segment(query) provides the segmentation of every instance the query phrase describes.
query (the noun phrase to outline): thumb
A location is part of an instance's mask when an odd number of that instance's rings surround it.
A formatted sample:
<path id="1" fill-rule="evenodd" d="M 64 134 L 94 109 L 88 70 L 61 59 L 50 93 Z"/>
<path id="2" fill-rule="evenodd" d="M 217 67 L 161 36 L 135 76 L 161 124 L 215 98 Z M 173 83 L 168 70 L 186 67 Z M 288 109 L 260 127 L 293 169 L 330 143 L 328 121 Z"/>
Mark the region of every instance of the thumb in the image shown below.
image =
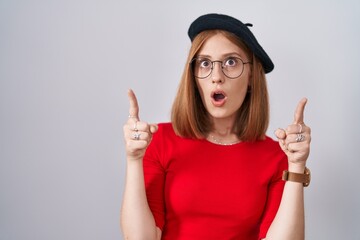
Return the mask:
<path id="1" fill-rule="evenodd" d="M 152 134 L 156 132 L 157 132 L 158 128 L 158 125 L 156 124 L 150 124 L 150 131 Z"/>
<path id="2" fill-rule="evenodd" d="M 280 140 L 285 139 L 286 137 L 286 133 L 284 129 L 278 128 L 275 132 L 276 137 Z"/>

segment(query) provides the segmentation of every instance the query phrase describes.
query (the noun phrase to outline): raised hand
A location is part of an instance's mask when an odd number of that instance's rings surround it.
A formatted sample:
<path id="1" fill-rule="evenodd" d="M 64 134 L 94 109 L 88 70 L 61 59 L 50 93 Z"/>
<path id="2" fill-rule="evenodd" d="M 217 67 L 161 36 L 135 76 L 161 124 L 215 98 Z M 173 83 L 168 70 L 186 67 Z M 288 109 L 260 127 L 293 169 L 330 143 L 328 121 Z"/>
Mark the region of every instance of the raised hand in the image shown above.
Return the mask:
<path id="1" fill-rule="evenodd" d="M 140 121 L 139 116 L 139 108 L 137 99 L 135 94 L 132 90 L 128 90 L 128 96 L 130 105 L 129 110 L 129 118 L 127 122 L 123 128 L 124 132 L 124 136 L 126 144 L 126 152 L 128 160 L 140 160 L 142 159 L 149 144 L 152 138 L 152 134 L 156 132 L 158 128 L 156 124 L 149 124 L 145 122 Z"/>
<path id="2" fill-rule="evenodd" d="M 278 129 L 274 132 L 279 141 L 280 146 L 285 153 L 288 157 L 289 164 L 295 164 L 304 167 L 310 151 L 311 131 L 310 127 L 306 126 L 304 122 L 304 109 L 308 99 L 304 98 L 298 103 L 294 116 L 294 122 L 285 129 Z"/>

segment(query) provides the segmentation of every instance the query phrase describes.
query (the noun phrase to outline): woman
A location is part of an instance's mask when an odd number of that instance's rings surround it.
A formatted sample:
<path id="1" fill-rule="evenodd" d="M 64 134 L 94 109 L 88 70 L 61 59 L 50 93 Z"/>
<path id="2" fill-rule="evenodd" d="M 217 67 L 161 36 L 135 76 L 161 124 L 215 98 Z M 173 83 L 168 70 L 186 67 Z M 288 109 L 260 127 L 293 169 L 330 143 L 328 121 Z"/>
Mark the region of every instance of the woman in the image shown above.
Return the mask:
<path id="1" fill-rule="evenodd" d="M 238 20 L 229 16 L 217 14 L 208 14 L 199 17 L 191 25 L 188 33 L 192 43 L 188 59 L 173 106 L 171 123 L 153 125 L 140 121 L 138 115 L 139 109 L 134 92 L 129 91 L 130 109 L 129 119 L 123 128 L 126 142 L 127 170 L 124 198 L 122 209 L 122 228 L 126 239 L 292 239 L 304 239 L 304 211 L 303 188 L 309 184 L 309 173 L 305 167 L 309 153 L 310 139 L 310 128 L 303 123 L 303 115 L 306 99 L 300 101 L 295 112 L 294 122 L 285 129 L 278 129 L 275 133 L 280 143 L 274 141 L 265 135 L 269 121 L 268 96 L 264 74 L 272 71 L 274 65 L 248 28 L 251 24 L 244 24 Z"/>

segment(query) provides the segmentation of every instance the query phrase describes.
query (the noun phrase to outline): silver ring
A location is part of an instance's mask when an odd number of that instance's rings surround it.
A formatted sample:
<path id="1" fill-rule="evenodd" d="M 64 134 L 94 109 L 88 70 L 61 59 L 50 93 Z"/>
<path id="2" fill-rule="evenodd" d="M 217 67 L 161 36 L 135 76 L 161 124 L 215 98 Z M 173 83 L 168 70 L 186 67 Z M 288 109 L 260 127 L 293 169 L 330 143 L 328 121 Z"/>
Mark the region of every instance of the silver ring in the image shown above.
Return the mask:
<path id="1" fill-rule="evenodd" d="M 305 140 L 305 136 L 302 134 L 297 134 L 296 140 L 297 142 L 301 142 L 301 141 Z"/>
<path id="2" fill-rule="evenodd" d="M 135 140 L 139 140 L 140 138 L 140 136 L 141 134 L 137 132 L 136 131 L 133 135 L 133 139 Z"/>
<path id="3" fill-rule="evenodd" d="M 136 116 L 130 115 L 128 115 L 128 118 L 136 118 Z"/>

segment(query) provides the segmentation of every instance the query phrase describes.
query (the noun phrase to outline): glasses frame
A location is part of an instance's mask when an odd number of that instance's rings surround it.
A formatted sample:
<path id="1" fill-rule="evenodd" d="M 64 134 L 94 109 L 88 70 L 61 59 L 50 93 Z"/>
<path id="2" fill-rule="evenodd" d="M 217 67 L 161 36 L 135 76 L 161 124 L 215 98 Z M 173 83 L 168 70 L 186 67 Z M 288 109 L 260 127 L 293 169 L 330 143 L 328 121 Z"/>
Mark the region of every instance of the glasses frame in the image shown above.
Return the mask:
<path id="1" fill-rule="evenodd" d="M 244 65 L 247 64 L 252 64 L 252 62 L 251 61 L 245 62 L 241 58 L 237 57 L 230 57 L 226 58 L 223 60 L 217 60 L 211 61 L 211 60 L 207 58 L 195 57 L 190 61 L 191 69 L 195 78 L 204 79 L 208 77 L 212 74 L 214 68 L 214 64 L 217 62 L 221 64 L 221 69 L 223 74 L 228 78 L 233 79 L 237 78 L 241 76 L 244 70 Z M 234 77 L 229 77 L 224 71 L 224 61 L 229 59 L 230 58 L 234 58 L 239 60 L 242 62 L 243 66 L 241 73 L 238 76 Z M 209 60 L 211 63 L 212 64 L 211 69 L 208 75 L 204 77 L 201 77 L 195 76 L 194 66 L 194 62 L 198 59 L 200 59 Z"/>

